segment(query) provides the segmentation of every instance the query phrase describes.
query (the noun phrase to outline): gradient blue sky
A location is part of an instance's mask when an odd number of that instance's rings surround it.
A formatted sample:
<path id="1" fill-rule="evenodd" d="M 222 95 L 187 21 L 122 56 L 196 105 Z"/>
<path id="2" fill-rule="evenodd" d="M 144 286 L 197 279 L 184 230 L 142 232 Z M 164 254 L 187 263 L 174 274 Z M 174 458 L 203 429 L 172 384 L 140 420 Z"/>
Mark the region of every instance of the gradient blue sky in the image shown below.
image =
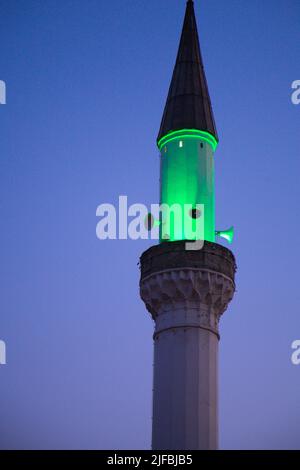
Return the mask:
<path id="1" fill-rule="evenodd" d="M 7 366 L 0 366 L 0 448 L 150 448 L 151 424 L 152 362 L 152 323 L 138 295 L 138 257 L 152 242 L 148 241 L 99 241 L 96 237 L 96 207 L 103 202 L 116 203 L 120 194 L 128 195 L 129 203 L 142 202 L 147 204 L 158 202 L 159 160 L 155 142 L 176 55 L 185 7 L 185 0 L 0 0 L 0 78 L 7 83 L 7 104 L 0 107 L 0 277 L 0 336 L 7 344 Z M 220 439 L 222 448 L 300 448 L 300 367 L 291 365 L 291 342 L 300 338 L 299 240 L 300 107 L 291 104 L 291 83 L 300 77 L 300 0 L 194 0 L 202 49 L 220 141 L 216 156 L 217 228 L 235 225 L 236 237 L 232 248 L 238 261 L 237 294 L 221 322 L 220 365 Z"/>

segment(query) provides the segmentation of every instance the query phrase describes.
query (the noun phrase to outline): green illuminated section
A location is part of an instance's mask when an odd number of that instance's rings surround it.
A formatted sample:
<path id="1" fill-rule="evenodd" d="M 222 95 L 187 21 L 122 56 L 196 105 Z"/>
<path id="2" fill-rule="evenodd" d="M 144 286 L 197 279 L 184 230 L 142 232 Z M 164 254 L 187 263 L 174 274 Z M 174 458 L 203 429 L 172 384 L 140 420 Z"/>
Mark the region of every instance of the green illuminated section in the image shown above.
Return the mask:
<path id="1" fill-rule="evenodd" d="M 182 130 L 170 132 L 170 133 L 163 137 L 158 141 L 158 146 L 160 150 L 165 145 L 170 142 L 179 138 L 183 138 L 187 139 L 192 138 L 197 138 L 208 143 L 212 146 L 214 152 L 217 148 L 218 142 L 214 136 L 207 132 L 194 129 L 182 129 Z"/>
<path id="2" fill-rule="evenodd" d="M 215 199 L 214 176 L 214 151 L 217 145 L 216 139 L 209 133 L 203 131 L 183 129 L 185 130 L 172 132 L 162 138 L 158 143 L 161 152 L 160 189 L 160 204 L 165 204 L 170 207 L 176 204 L 182 208 L 182 218 L 174 217 L 172 211 L 163 218 L 160 227 L 160 241 L 193 240 L 200 239 L 215 242 Z M 204 205 L 204 211 L 196 212 L 196 205 Z M 195 208 L 193 213 L 185 210 L 185 205 Z M 199 217 L 202 217 L 202 230 L 199 224 Z M 191 223 L 193 229 L 191 233 Z"/>

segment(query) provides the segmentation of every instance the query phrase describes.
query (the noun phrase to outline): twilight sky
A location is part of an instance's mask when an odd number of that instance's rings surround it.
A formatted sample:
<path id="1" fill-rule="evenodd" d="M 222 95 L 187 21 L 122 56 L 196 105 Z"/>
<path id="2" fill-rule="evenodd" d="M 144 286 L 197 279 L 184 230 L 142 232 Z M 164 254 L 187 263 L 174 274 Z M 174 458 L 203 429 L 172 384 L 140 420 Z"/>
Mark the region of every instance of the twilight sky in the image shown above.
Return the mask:
<path id="1" fill-rule="evenodd" d="M 127 195 L 129 203 L 158 203 L 159 160 L 155 142 L 174 65 L 185 8 L 185 0 L 0 0 L 0 77 L 7 85 L 7 105 L 0 105 L 0 338 L 7 344 L 7 365 L 0 367 L 0 448 L 60 448 L 139 449 L 150 448 L 152 376 L 152 323 L 138 294 L 138 259 L 152 241 L 97 240 L 96 235 L 96 207 L 102 203 L 117 203 L 119 195 Z M 220 448 L 300 448 L 300 366 L 291 365 L 291 343 L 300 337 L 299 239 L 300 107 L 291 103 L 291 83 L 300 78 L 300 1 L 296 0 L 195 0 L 201 46 L 220 142 L 216 155 L 217 228 L 236 227 L 232 248 L 238 263 L 236 296 L 221 321 L 220 366 Z"/>

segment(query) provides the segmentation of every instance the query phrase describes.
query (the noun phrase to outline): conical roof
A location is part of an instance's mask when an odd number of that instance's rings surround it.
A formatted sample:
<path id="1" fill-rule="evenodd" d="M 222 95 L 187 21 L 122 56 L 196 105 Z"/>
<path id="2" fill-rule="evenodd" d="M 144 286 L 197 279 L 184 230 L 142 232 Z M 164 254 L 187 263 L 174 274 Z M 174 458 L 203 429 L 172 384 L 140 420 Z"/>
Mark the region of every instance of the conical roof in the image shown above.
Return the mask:
<path id="1" fill-rule="evenodd" d="M 206 131 L 214 136 L 218 140 L 217 132 L 214 119 L 205 73 L 201 54 L 193 1 L 189 0 L 186 6 L 186 10 L 177 58 L 162 119 L 158 140 L 170 132 L 183 129 L 196 129 Z"/>

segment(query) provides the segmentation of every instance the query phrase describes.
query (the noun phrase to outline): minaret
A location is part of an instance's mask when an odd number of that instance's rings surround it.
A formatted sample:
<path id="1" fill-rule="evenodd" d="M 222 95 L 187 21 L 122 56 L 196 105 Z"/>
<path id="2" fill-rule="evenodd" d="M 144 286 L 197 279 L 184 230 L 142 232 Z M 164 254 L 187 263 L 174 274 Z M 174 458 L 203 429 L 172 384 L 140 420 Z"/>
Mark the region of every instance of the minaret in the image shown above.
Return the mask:
<path id="1" fill-rule="evenodd" d="M 231 232 L 215 232 L 214 154 L 218 140 L 200 49 L 193 1 L 189 0 L 187 4 L 183 28 L 176 62 L 157 141 L 160 152 L 160 203 L 164 206 L 180 205 L 183 216 L 179 221 L 163 210 L 160 222 L 160 244 L 152 247 L 141 255 L 141 269 L 140 294 L 155 323 L 154 340 L 154 371 L 152 449 L 157 450 L 181 450 L 218 449 L 218 360 L 219 320 L 232 298 L 235 290 L 235 259 L 231 251 L 215 242 L 216 234 L 231 239 Z M 187 229 L 190 220 L 202 219 L 203 229 L 195 234 Z M 203 244 L 191 249 L 191 241 L 205 240 Z M 189 212 L 185 211 L 186 204 L 192 208 Z"/>

